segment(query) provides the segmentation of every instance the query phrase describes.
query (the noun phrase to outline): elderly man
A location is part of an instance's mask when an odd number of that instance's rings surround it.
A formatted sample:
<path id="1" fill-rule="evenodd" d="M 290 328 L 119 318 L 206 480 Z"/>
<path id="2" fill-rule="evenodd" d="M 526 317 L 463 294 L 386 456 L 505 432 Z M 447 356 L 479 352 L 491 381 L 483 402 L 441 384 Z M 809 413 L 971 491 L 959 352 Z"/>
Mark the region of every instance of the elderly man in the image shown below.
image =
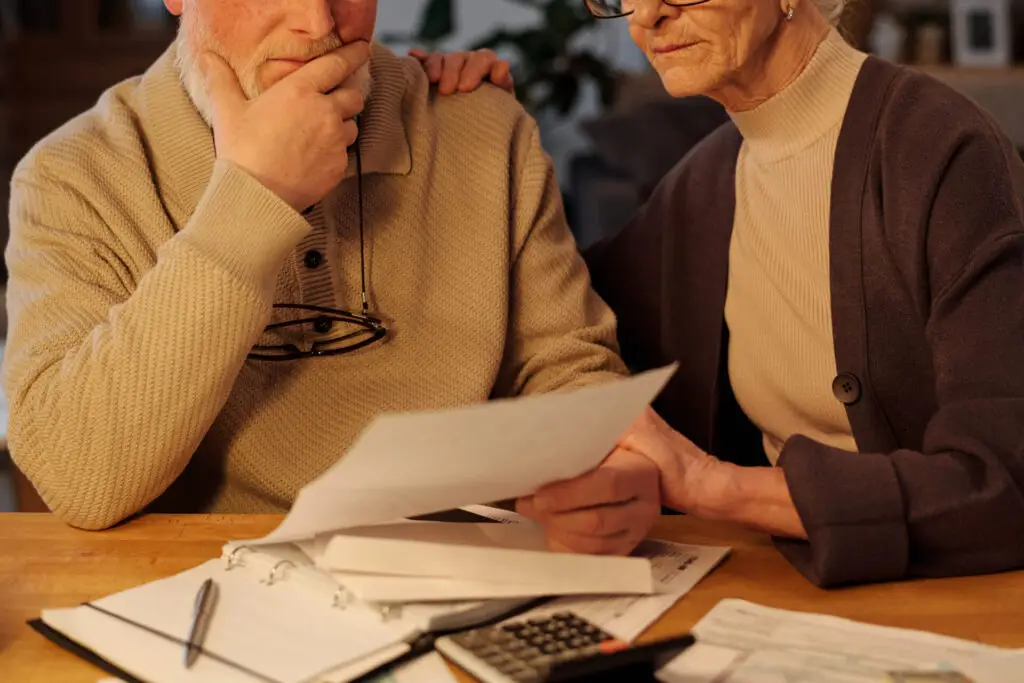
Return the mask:
<path id="1" fill-rule="evenodd" d="M 437 97 L 421 64 L 373 45 L 377 0 L 164 0 L 182 22 L 178 40 L 144 75 L 115 86 L 90 110 L 48 137 L 21 162 L 13 178 L 8 300 L 11 324 L 2 380 L 11 404 L 11 455 L 49 505 L 68 525 L 102 530 L 141 510 L 270 512 L 287 510 L 299 488 L 337 461 L 366 422 L 380 412 L 432 409 L 610 381 L 626 372 L 616 353 L 614 317 L 593 291 L 564 220 L 558 189 L 533 122 L 509 95 L 492 86 L 451 97 Z M 643 537 L 659 510 L 657 470 L 642 457 L 616 450 L 589 479 L 585 506 L 550 529 L 553 547 L 588 552 L 628 552 Z M 559 507 L 575 512 L 571 496 Z"/>

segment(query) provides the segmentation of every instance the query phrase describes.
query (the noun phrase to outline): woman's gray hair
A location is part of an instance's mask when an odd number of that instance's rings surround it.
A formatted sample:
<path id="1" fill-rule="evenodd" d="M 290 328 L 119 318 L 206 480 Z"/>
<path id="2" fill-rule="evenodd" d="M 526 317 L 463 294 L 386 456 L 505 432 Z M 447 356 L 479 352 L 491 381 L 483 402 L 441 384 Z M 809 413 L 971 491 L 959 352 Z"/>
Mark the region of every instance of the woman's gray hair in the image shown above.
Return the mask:
<path id="1" fill-rule="evenodd" d="M 838 25 L 841 19 L 846 6 L 846 0 L 813 0 L 817 7 L 833 26 Z"/>

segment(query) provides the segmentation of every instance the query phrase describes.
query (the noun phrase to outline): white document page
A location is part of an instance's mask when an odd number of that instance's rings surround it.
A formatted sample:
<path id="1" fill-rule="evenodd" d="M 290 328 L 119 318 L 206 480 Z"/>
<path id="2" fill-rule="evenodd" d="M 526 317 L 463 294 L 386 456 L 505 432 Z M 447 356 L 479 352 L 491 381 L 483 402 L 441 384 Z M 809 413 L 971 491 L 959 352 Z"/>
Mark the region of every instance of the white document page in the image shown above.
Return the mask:
<path id="1" fill-rule="evenodd" d="M 656 595 L 634 597 L 571 597 L 559 598 L 529 612 L 530 616 L 539 616 L 558 612 L 571 611 L 594 623 L 618 639 L 631 642 L 658 619 L 725 559 L 731 551 L 729 547 L 699 546 L 647 539 L 636 549 L 635 555 L 648 558 L 652 565 L 653 575 L 658 584 Z"/>
<path id="2" fill-rule="evenodd" d="M 369 683 L 457 683 L 455 679 L 442 656 L 435 651 L 400 666 L 391 672 L 371 679 Z"/>
<path id="3" fill-rule="evenodd" d="M 921 670 L 925 664 L 951 660 L 983 662 L 1005 654 L 1005 650 L 963 640 L 918 631 L 876 626 L 830 616 L 774 609 L 735 599 L 727 599 L 716 605 L 693 629 L 698 642 L 660 670 L 657 678 L 668 683 L 762 683 L 780 681 L 787 683 L 883 683 L 891 671 Z"/>
<path id="4" fill-rule="evenodd" d="M 318 565 L 359 598 L 371 602 L 404 602 L 482 599 L 606 593 L 650 593 L 655 589 L 649 559 L 560 554 L 548 551 L 543 527 L 512 512 L 516 519 L 505 524 L 485 523 L 407 522 L 356 528 L 317 537 L 309 551 Z"/>
<path id="5" fill-rule="evenodd" d="M 651 594 L 655 588 L 650 562 L 646 558 L 605 556 L 551 552 L 546 550 L 525 550 L 409 540 L 347 536 L 340 534 L 331 539 L 319 567 L 330 572 L 378 574 L 394 577 L 463 579 L 480 582 L 504 583 L 535 586 L 532 594 L 537 596 L 587 593 L 596 594 Z M 496 524 L 498 530 L 517 531 L 520 527 Z M 488 597 L 502 597 L 505 593 L 500 593 Z"/>
<path id="6" fill-rule="evenodd" d="M 298 683 L 312 680 L 343 665 L 363 659 L 401 641 L 393 627 L 357 616 L 356 612 L 333 608 L 325 596 L 296 590 L 285 581 L 278 586 L 263 585 L 250 571 L 224 571 L 221 560 L 213 560 L 183 573 L 100 599 L 92 603 L 109 612 L 181 641 L 175 642 L 87 606 L 43 611 L 44 622 L 124 670 L 153 683 L 250 683 L 259 679 L 237 667 L 282 683 Z M 211 576 L 217 582 L 218 594 L 203 648 L 236 666 L 228 665 L 210 655 L 201 655 L 191 669 L 183 667 L 183 647 L 191 622 L 196 594 L 201 583 Z"/>
<path id="7" fill-rule="evenodd" d="M 270 534 L 249 544 L 302 540 L 326 532 L 527 495 L 550 482 L 576 477 L 596 467 L 611 451 L 618 439 L 656 397 L 676 369 L 672 366 L 629 378 L 571 391 L 495 401 L 446 411 L 384 415 L 373 421 L 339 462 L 301 490 L 286 519 Z"/>

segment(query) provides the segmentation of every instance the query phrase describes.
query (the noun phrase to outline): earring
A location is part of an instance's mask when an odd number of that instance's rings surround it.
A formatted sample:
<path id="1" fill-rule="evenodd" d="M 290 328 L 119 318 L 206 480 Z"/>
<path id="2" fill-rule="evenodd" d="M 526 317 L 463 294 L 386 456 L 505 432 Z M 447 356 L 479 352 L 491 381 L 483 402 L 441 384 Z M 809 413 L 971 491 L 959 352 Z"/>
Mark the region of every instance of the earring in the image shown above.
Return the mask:
<path id="1" fill-rule="evenodd" d="M 794 10 L 793 6 L 790 6 L 787 11 L 785 15 L 785 17 L 787 21 L 791 21 L 793 18 L 794 14 Z"/>

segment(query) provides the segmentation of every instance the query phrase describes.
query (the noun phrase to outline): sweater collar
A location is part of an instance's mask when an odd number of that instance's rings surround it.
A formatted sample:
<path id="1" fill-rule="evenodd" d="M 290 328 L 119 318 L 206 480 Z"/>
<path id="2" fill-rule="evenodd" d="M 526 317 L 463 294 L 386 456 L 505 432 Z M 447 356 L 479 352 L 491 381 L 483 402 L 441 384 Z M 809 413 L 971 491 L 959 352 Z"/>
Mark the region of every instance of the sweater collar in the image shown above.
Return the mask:
<path id="1" fill-rule="evenodd" d="M 212 131 L 192 103 L 180 81 L 179 71 L 175 63 L 177 44 L 176 40 L 143 75 L 135 97 L 134 107 L 139 119 L 138 123 L 148 144 L 152 169 L 159 191 L 175 222 L 180 226 L 187 222 L 210 182 L 216 157 Z M 408 175 L 412 168 L 412 156 L 406 128 L 404 103 L 408 80 L 402 60 L 384 46 L 374 43 L 371 56 L 372 91 L 361 118 L 360 139 L 363 175 L 377 174 Z M 354 153 L 351 149 L 346 179 L 356 175 Z"/>
<path id="2" fill-rule="evenodd" d="M 828 33 L 803 71 L 783 90 L 751 110 L 729 113 L 743 136 L 747 149 L 758 161 L 767 162 L 776 161 L 795 154 L 809 146 L 842 123 L 857 76 L 866 55 L 847 44 L 834 28 Z"/>

